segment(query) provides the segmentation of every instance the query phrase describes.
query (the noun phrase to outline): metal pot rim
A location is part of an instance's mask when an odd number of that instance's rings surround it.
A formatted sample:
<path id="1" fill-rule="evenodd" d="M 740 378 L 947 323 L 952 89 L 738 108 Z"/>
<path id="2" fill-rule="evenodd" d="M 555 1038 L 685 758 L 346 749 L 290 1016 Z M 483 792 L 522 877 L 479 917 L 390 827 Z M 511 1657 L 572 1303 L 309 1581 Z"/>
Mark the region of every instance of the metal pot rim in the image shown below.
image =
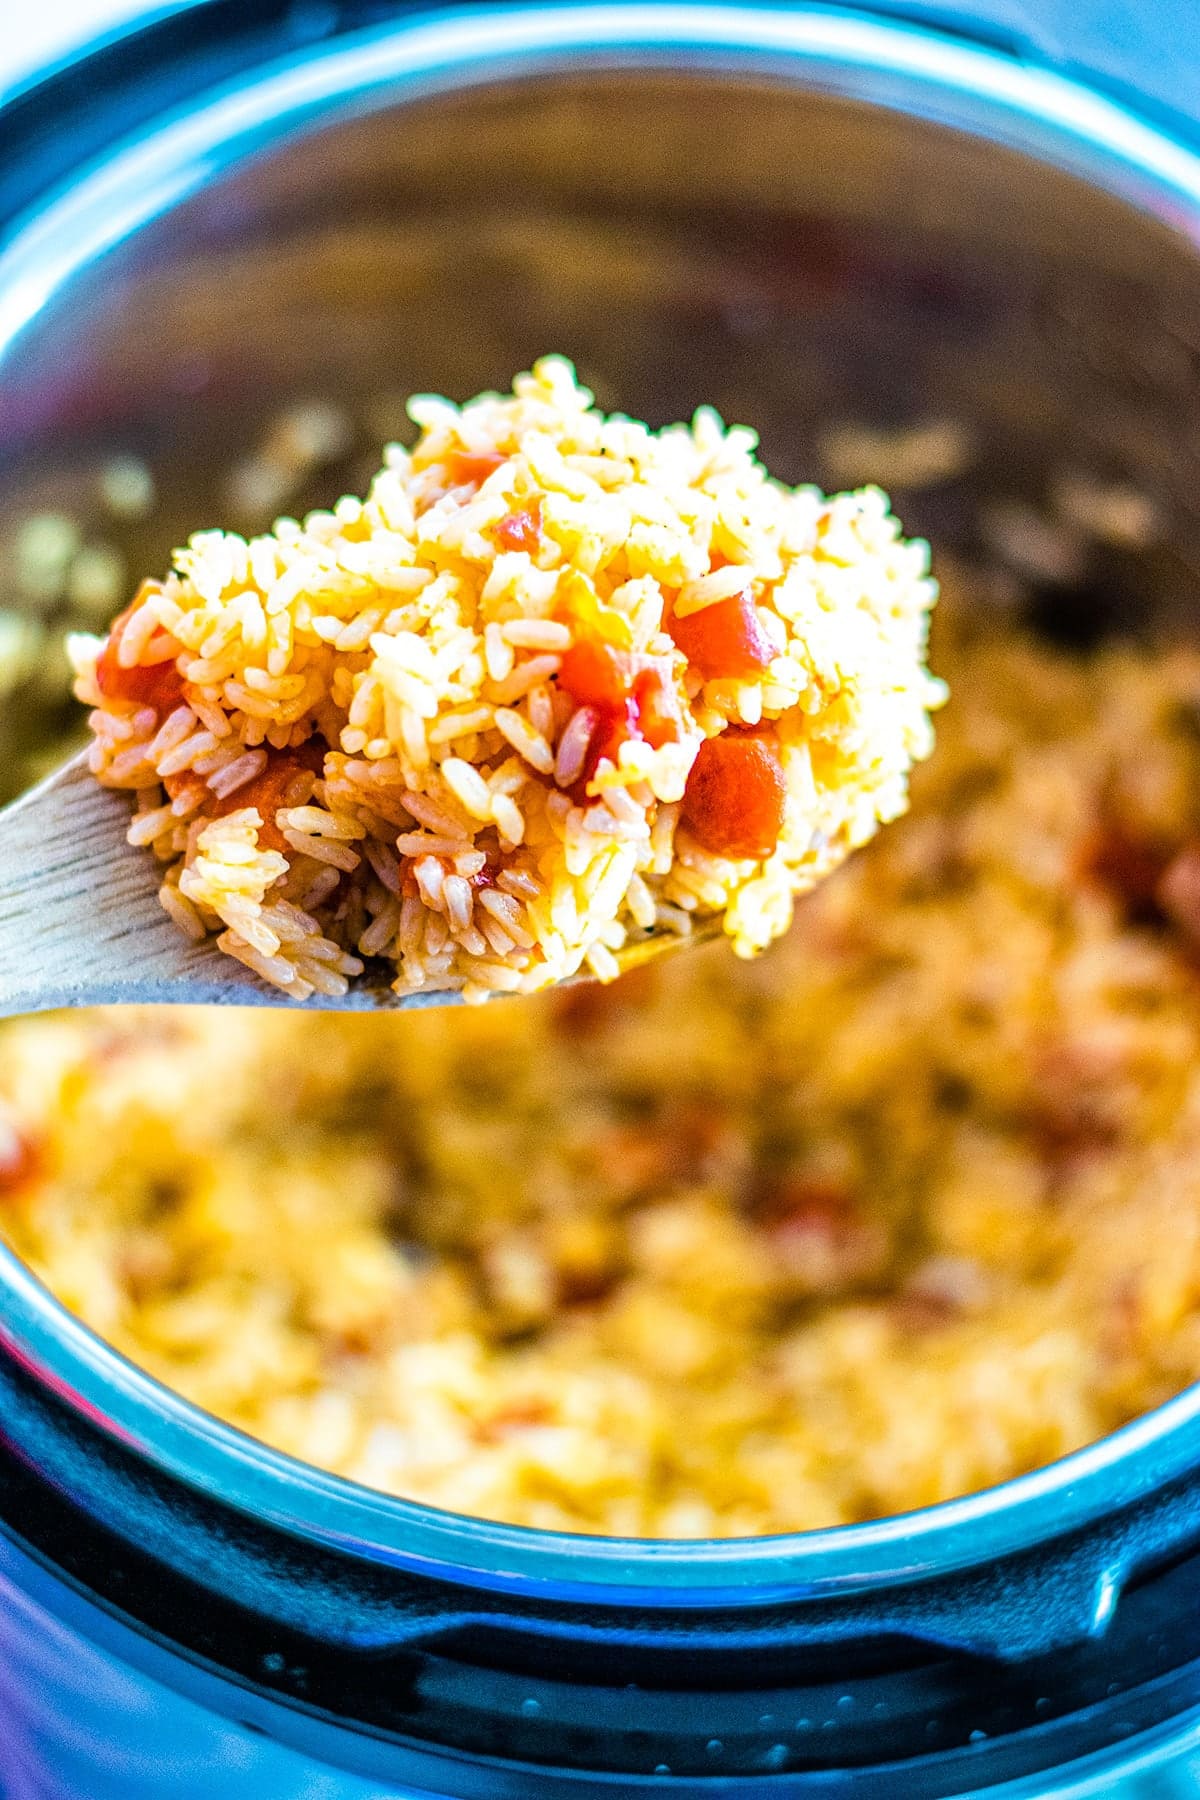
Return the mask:
<path id="1" fill-rule="evenodd" d="M 553 4 L 418 13 L 274 60 L 145 125 L 21 221 L 0 253 L 0 363 L 72 276 L 244 158 L 336 115 L 492 81 L 571 70 L 665 66 L 759 76 L 920 116 L 1055 164 L 1132 203 L 1200 246 L 1200 157 L 1133 113 L 1075 81 L 929 29 L 818 8 L 783 10 L 738 4 Z M 9 1251 L 0 1249 L 0 1346 L 87 1420 L 176 1480 L 292 1534 L 413 1571 L 514 1593 L 554 1592 L 557 1598 L 694 1607 L 852 1593 L 974 1566 L 1084 1527 L 1200 1466 L 1200 1385 L 1132 1424 L 1033 1474 L 929 1509 L 861 1525 L 767 1538 L 700 1542 L 617 1540 L 517 1528 L 450 1514 L 367 1490 L 272 1451 L 196 1409 L 126 1361 L 63 1309 Z"/>

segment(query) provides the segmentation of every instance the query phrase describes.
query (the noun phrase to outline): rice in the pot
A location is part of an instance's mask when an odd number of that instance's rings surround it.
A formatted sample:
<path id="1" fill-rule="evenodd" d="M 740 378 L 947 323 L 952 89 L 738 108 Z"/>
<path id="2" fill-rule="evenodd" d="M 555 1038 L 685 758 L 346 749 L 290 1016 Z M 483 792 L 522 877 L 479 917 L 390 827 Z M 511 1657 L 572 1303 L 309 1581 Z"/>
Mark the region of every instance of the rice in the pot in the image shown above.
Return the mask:
<path id="1" fill-rule="evenodd" d="M 913 810 L 800 905 L 794 931 L 755 964 L 699 949 L 615 984 L 538 996 L 516 1007 L 351 1020 L 251 1013 L 99 1015 L 18 1022 L 0 1035 L 0 1218 L 6 1236 L 70 1307 L 165 1383 L 256 1436 L 359 1481 L 467 1512 L 584 1531 L 681 1535 L 770 1532 L 892 1513 L 1009 1477 L 1112 1429 L 1200 1374 L 1200 654 L 1113 648 L 1079 661 L 979 612 L 960 613 L 952 590 L 933 647 L 955 690 L 936 757 L 917 773 Z"/>

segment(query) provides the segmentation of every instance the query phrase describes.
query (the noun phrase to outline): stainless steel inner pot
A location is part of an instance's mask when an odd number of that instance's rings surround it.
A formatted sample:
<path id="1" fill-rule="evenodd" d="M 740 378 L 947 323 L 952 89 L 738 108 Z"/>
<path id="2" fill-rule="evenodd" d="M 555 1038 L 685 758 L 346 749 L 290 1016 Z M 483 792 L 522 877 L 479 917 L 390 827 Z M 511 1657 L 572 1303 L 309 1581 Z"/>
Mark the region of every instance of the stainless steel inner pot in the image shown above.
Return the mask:
<path id="1" fill-rule="evenodd" d="M 160 505 L 121 537 L 131 568 L 154 570 L 196 525 L 230 521 L 223 476 L 279 405 L 300 395 L 335 396 L 360 424 L 357 445 L 321 471 L 296 507 L 363 484 L 408 392 L 501 386 L 541 350 L 570 354 L 604 405 L 666 421 L 703 399 L 760 429 L 765 458 L 787 480 L 852 478 L 842 425 L 887 445 L 914 425 L 940 427 L 954 454 L 891 483 L 905 525 L 989 568 L 985 602 L 1025 606 L 1047 630 L 1084 644 L 1104 629 L 1191 629 L 1199 596 L 1200 167 L 1191 154 L 1080 87 L 951 40 L 836 13 L 725 7 L 577 7 L 402 18 L 297 48 L 280 32 L 220 84 L 178 89 L 0 242 L 0 580 L 17 520 L 60 499 L 86 510 L 99 464 L 116 450 L 144 456 L 159 477 Z M 251 1445 L 161 1392 L 71 1323 L 10 1259 L 0 1258 L 0 1482 L 3 1698 L 37 1795 L 157 1793 L 149 1746 L 181 1795 L 211 1793 L 213 1770 L 238 1769 L 256 1797 L 308 1792 L 275 1759 L 277 1745 L 332 1774 L 320 1792 L 498 1794 L 635 1791 L 643 1781 L 706 1792 L 717 1741 L 730 1794 L 854 1773 L 854 1791 L 895 1800 L 1022 1781 L 1086 1754 L 1104 1764 L 1072 1792 L 1116 1793 L 1116 1762 L 1174 1753 L 1196 1727 L 1198 1646 L 1181 1625 L 1164 1647 L 1159 1569 L 1193 1555 L 1199 1431 L 1194 1393 L 1052 1470 L 904 1521 L 748 1544 L 643 1546 L 506 1530 L 369 1495 Z M 1059 516 L 1066 477 L 1145 494 L 1160 521 L 1151 542 L 1122 540 Z M 828 1666 L 862 1704 L 804 1743 L 757 1691 L 787 1694 L 791 1719 Z M 96 1654 L 145 1681 L 127 1700 L 93 1694 Z M 99 1749 L 82 1788 L 74 1781 L 86 1719 Z"/>
<path id="2" fill-rule="evenodd" d="M 549 8 L 522 31 L 464 23 L 453 68 L 436 43 L 415 71 L 368 39 L 355 67 L 285 66 L 271 99 L 286 117 L 264 118 L 234 94 L 201 141 L 195 121 L 180 121 L 167 169 L 145 143 L 128 157 L 120 182 L 83 183 L 32 245 L 0 312 L 0 331 L 34 311 L 4 360 L 1 522 L 114 446 L 144 452 L 164 475 L 162 503 L 137 552 L 154 569 L 187 529 L 228 519 L 219 479 L 282 401 L 316 391 L 348 402 L 372 437 L 405 430 L 402 397 L 430 389 L 460 396 L 498 385 L 548 347 L 571 355 L 603 404 L 665 422 L 704 400 L 760 429 L 765 460 L 785 478 L 838 482 L 856 471 L 830 452 L 832 424 L 887 430 L 948 421 L 958 434 L 952 466 L 930 485 L 893 494 L 909 527 L 969 550 L 988 540 L 998 504 L 1016 497 L 1043 507 L 1065 469 L 1148 489 L 1166 516 L 1157 551 L 1088 568 L 1087 583 L 1129 612 L 1151 593 L 1185 606 L 1200 580 L 1197 447 L 1198 271 L 1185 200 L 1135 166 L 1111 108 L 1057 125 L 1029 116 L 1035 103 L 1071 111 L 1054 77 L 1011 78 L 1007 110 L 948 84 L 964 70 L 884 71 L 865 66 L 871 42 L 794 21 L 791 34 L 810 51 L 801 104 L 786 49 L 789 17 L 700 8 L 699 44 L 673 53 L 657 8 L 635 9 L 623 34 L 607 9 L 582 9 L 566 34 Z M 322 473 L 315 495 L 367 478 L 375 445 Z M 590 43 L 586 22 L 603 13 L 615 48 Z M 720 29 L 742 18 L 741 43 L 719 48 Z M 1067 165 L 1057 168 L 1011 147 L 1018 141 Z"/>

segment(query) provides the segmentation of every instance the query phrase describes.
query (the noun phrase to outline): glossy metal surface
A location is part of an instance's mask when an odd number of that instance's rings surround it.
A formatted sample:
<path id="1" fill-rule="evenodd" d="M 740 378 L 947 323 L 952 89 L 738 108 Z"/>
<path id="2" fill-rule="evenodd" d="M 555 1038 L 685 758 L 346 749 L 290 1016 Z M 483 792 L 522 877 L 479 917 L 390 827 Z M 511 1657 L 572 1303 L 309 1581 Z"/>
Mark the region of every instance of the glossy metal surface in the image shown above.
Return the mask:
<path id="1" fill-rule="evenodd" d="M 459 97 L 453 128 L 487 129 L 488 96 L 476 116 L 460 109 L 473 83 L 513 81 L 492 115 L 504 149 L 533 122 L 517 82 L 569 68 L 568 126 L 583 66 L 723 70 L 779 133 L 778 109 L 786 92 L 844 95 L 971 131 L 988 143 L 1014 145 L 1088 179 L 1091 194 L 1112 192 L 1200 242 L 1200 162 L 1109 103 L 1051 75 L 898 27 L 816 12 L 730 8 L 582 6 L 443 16 L 374 32 L 273 67 L 122 146 L 18 232 L 0 258 L 0 338 L 22 426 L 32 434 L 41 422 L 32 389 L 62 353 L 55 306 L 68 321 L 86 303 L 95 259 L 199 191 L 198 219 L 220 238 L 219 183 L 249 172 L 250 187 L 233 187 L 233 207 L 267 227 L 319 168 L 364 170 L 379 153 L 368 120 L 339 141 L 301 137 L 318 119 L 415 103 L 452 86 Z M 1091 1516 L 1193 1464 L 1200 1450 L 1200 1406 L 1192 1393 L 1078 1456 L 1015 1484 L 908 1519 L 778 1541 L 631 1548 L 468 1524 L 354 1490 L 240 1441 L 129 1370 L 51 1307 L 26 1273 L 7 1264 L 7 1332 L 179 1475 L 306 1533 L 356 1539 L 381 1556 L 447 1563 L 503 1585 L 553 1577 L 578 1592 L 669 1588 L 685 1604 L 749 1584 L 778 1591 L 855 1587 L 929 1566 L 951 1567 L 979 1560 Z M 195 221 L 165 221 L 158 246 L 131 262 L 114 296 L 101 285 L 90 401 L 102 377 L 140 383 L 153 365 L 139 362 L 138 282 L 151 269 L 153 306 L 189 304 L 171 269 L 181 257 L 190 284 L 198 266 L 186 256 Z M 1027 216 L 979 222 L 1016 241 L 1033 229 L 1048 233 L 1069 190 L 1029 186 Z M 191 316 L 175 317 L 176 338 L 194 324 L 218 357 L 222 335 L 246 322 L 242 309 L 194 301 Z M 1120 279 L 1122 259 L 1143 255 L 1152 240 L 1134 235 L 1109 247 Z M 447 158 L 454 148 L 434 115 L 423 156 Z M 952 172 L 960 185 L 969 168 L 994 189 L 998 179 L 979 157 Z M 583 180 L 576 148 L 548 182 Z M 1178 284 L 1186 273 L 1163 247 L 1164 278 Z M 141 388 L 117 391 L 117 405 L 148 406 Z M 875 140 L 869 133 L 846 148 L 862 164 Z M 851 209 L 865 205 L 854 184 L 833 199 Z M 1076 228 L 1094 230 L 1122 216 L 1103 210 Z M 656 174 L 679 186 L 680 168 L 671 158 Z M 266 386 L 274 379 L 262 340 L 256 347 Z M 946 363 L 963 328 L 947 320 Z M 645 186 L 657 171 L 644 163 L 632 178 Z M 748 177 L 760 185 L 769 177 L 760 164 Z M 316 300 L 337 303 L 337 282 Z M 426 329 L 426 298 L 417 295 L 417 312 Z M 217 280 L 238 278 L 235 258 Z M 275 162 L 245 163 L 270 148 Z M 537 154 L 554 157 L 551 135 Z"/>
<path id="2" fill-rule="evenodd" d="M 1105 571 L 1126 606 L 1192 615 L 1200 599 L 1195 419 L 1200 162 L 1128 112 L 1054 75 L 926 33 L 830 11 L 656 5 L 515 8 L 407 19 L 279 59 L 150 123 L 14 229 L 0 255 L 0 462 L 11 507 L 71 448 L 95 456 L 123 432 L 152 454 L 187 453 L 158 525 L 168 546 L 252 420 L 319 366 L 350 395 L 365 401 L 380 383 L 472 392 L 552 342 L 576 356 L 604 401 L 669 417 L 704 369 L 707 389 L 728 412 L 762 422 L 765 454 L 789 478 L 821 472 L 820 422 L 833 415 L 895 425 L 928 408 L 966 421 L 982 449 L 968 475 L 901 511 L 946 542 L 975 546 L 992 497 L 1036 498 L 1069 448 L 1158 490 L 1172 517 L 1170 554 Z M 845 1631 L 893 1628 L 1014 1658 L 1103 1633 L 1122 1610 L 1125 1575 L 1184 1539 L 1196 1508 L 1185 1485 L 1200 1464 L 1200 1398 L 1193 1392 L 1049 1470 L 909 1518 L 788 1538 L 701 1544 L 582 1539 L 467 1521 L 356 1489 L 253 1444 L 160 1389 L 63 1314 L 11 1257 L 1 1260 L 0 1335 L 13 1365 L 146 1474 L 143 1494 L 120 1501 L 148 1539 L 169 1529 L 172 1483 L 303 1545 L 470 1595 L 472 1607 L 650 1607 L 676 1649 L 696 1616 L 727 1606 L 762 1609 L 761 1633 L 784 1630 L 768 1609 L 856 1602 Z M 47 1432 L 36 1451 L 59 1493 L 83 1500 L 93 1463 Z M 37 1428 L 15 1381 L 6 1403 L 13 1433 Z M 917 1580 L 950 1584 L 909 1610 L 905 1595 Z M 414 1638 L 438 1621 L 410 1613 Z"/>

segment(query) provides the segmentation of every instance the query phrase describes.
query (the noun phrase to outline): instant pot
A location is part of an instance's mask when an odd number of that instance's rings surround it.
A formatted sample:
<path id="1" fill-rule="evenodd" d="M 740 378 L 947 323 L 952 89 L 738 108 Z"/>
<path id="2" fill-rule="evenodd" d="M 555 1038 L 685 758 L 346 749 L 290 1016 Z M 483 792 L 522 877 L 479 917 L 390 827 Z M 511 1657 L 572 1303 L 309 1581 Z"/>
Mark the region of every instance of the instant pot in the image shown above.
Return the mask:
<path id="1" fill-rule="evenodd" d="M 0 113 L 0 508 L 119 444 L 152 454 L 176 497 L 202 492 L 269 411 L 312 381 L 348 397 L 501 385 L 543 349 L 570 353 L 601 399 L 663 421 L 703 398 L 761 427 L 765 459 L 787 480 L 821 476 L 827 422 L 849 418 L 882 433 L 947 420 L 970 450 L 941 480 L 900 500 L 906 522 L 968 555 L 995 554 L 996 517 L 1034 516 L 1069 456 L 1105 478 L 1152 491 L 1170 526 L 1156 550 L 1107 552 L 1069 589 L 1050 580 L 1058 623 L 1160 615 L 1186 630 L 1200 610 L 1200 145 L 1178 91 L 1136 95 L 1052 60 L 1037 30 L 958 9 L 589 4 L 438 10 L 362 0 L 212 0 L 140 22 L 11 94 Z M 394 1797 L 756 1796 L 1169 1796 L 1200 1793 L 1200 1393 L 1191 1390 L 1112 1437 L 1008 1485 L 903 1518 L 789 1537 L 693 1544 L 580 1538 L 474 1521 L 371 1493 L 265 1449 L 164 1391 L 89 1334 L 7 1252 L 0 1257 L 0 1790 L 5 1800 L 379 1800 Z"/>

